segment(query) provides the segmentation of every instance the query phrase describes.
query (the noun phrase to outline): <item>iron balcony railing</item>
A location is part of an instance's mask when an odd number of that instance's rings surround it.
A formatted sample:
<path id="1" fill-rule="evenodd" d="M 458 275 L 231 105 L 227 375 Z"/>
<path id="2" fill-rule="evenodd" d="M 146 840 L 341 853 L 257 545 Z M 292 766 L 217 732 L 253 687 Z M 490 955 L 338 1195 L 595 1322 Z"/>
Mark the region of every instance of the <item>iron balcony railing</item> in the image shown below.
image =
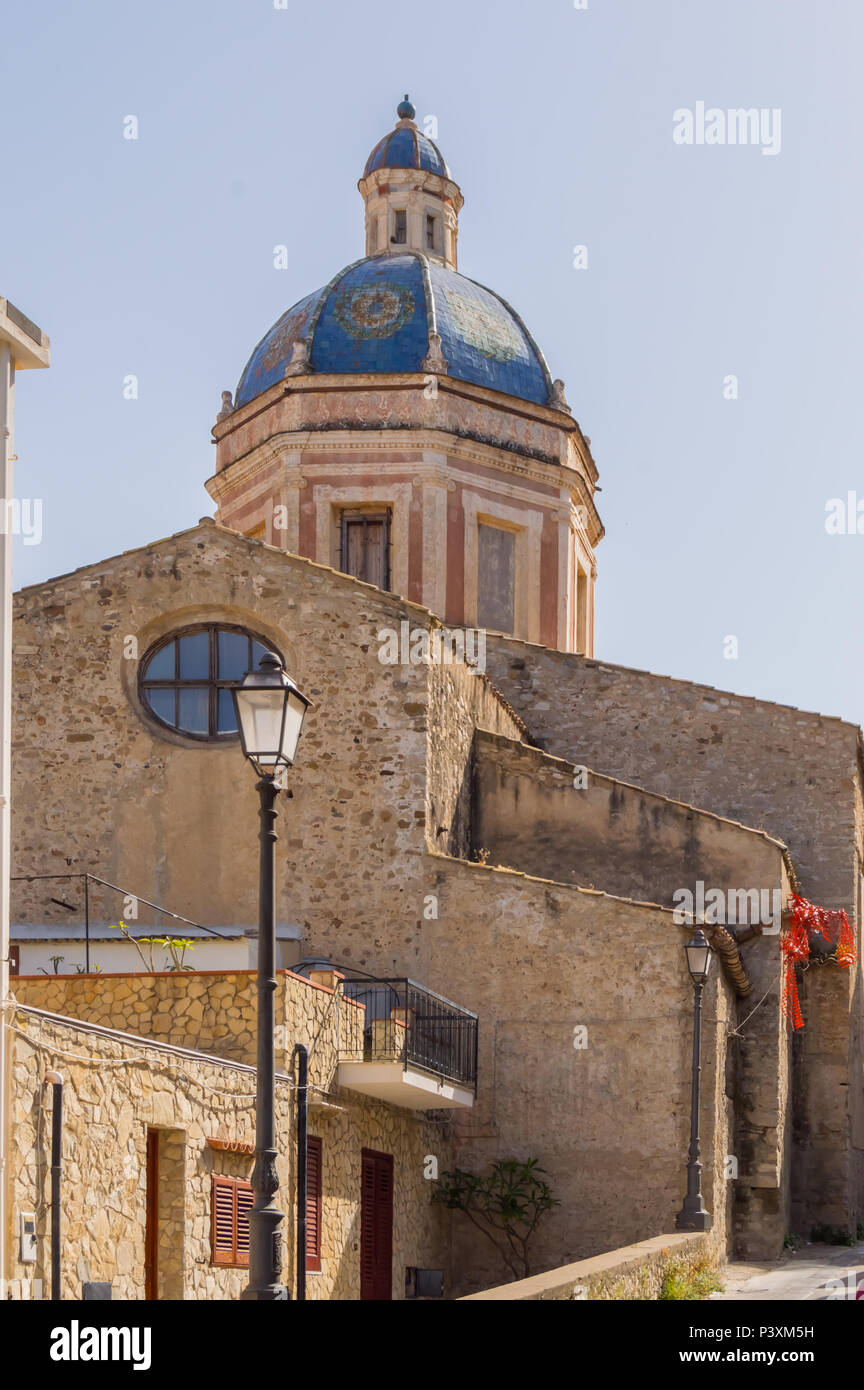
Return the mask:
<path id="1" fill-rule="evenodd" d="M 400 1061 L 404 1069 L 417 1068 L 477 1092 L 477 1051 L 478 1021 L 476 1015 L 408 979 L 372 979 L 344 978 L 343 995 L 365 1007 L 363 1054 L 345 1059 L 355 1061 Z"/>

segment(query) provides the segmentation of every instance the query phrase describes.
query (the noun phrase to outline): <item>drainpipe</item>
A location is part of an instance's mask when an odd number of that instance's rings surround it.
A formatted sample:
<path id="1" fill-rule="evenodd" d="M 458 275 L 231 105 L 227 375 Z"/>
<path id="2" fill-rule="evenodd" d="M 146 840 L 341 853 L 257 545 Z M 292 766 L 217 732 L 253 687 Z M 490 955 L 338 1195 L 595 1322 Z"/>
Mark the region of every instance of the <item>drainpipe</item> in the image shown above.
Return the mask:
<path id="1" fill-rule="evenodd" d="M 297 1301 L 306 1301 L 306 1224 L 307 1202 L 307 1144 L 308 1122 L 308 1048 L 302 1044 L 296 1044 L 294 1050 L 298 1061 L 297 1086 L 297 1222 L 297 1244 L 296 1253 L 297 1275 Z"/>
<path id="2" fill-rule="evenodd" d="M 720 956 L 724 971 L 732 983 L 737 996 L 743 998 L 752 993 L 754 986 L 747 973 L 737 943 L 748 937 L 733 935 L 729 928 L 719 925 L 703 928 L 712 947 Z"/>
<path id="3" fill-rule="evenodd" d="M 45 1073 L 45 1084 L 53 1087 L 51 1178 L 51 1301 L 61 1301 L 61 1194 L 62 1160 L 63 1092 L 63 1078 L 58 1072 L 50 1070 Z"/>

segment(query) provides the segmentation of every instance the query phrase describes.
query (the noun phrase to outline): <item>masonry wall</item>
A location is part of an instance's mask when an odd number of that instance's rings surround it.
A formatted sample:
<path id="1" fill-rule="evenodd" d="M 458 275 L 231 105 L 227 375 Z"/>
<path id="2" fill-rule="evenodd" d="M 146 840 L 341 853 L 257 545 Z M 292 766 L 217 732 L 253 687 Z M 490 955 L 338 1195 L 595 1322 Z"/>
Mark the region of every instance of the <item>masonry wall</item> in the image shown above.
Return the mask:
<path id="1" fill-rule="evenodd" d="M 724 893 L 739 889 L 767 890 L 769 903 L 781 903 L 782 849 L 778 843 L 727 820 L 583 768 L 503 737 L 478 730 L 475 739 L 473 839 L 492 863 L 517 868 L 535 876 L 599 888 L 607 892 L 669 906 L 679 902 L 674 896 L 680 888 L 695 893 L 697 880 Z"/>
<path id="2" fill-rule="evenodd" d="M 429 867 L 437 872 L 438 919 L 424 924 L 424 975 L 431 986 L 450 996 L 470 977 L 474 1007 L 479 1013 L 479 1081 L 476 1108 L 455 1118 L 459 1166 L 483 1172 L 494 1159 L 538 1158 L 561 1206 L 540 1225 L 533 1264 L 538 1271 L 671 1230 L 684 1196 L 689 1135 L 692 992 L 684 957 L 685 931 L 673 923 L 671 912 L 502 870 L 433 856 Z M 706 993 L 702 1122 L 706 1203 L 714 1213 L 717 1247 L 724 1250 L 732 1205 L 723 1163 L 731 1148 L 731 1099 L 725 1095 L 726 1039 L 735 1012 L 730 989 L 717 971 Z M 453 1270 L 466 1270 L 462 1293 L 489 1286 L 507 1277 L 504 1266 L 455 1214 Z M 587 1028 L 586 1046 L 577 1046 L 576 1026 Z"/>
<path id="3" fill-rule="evenodd" d="M 50 1292 L 50 1089 L 44 1086 L 45 1069 L 57 1068 L 65 1078 L 62 1206 L 64 1299 L 80 1299 L 83 1280 L 111 1281 L 115 1300 L 144 1298 L 147 1132 L 158 1129 L 161 1161 L 159 1296 L 165 1298 L 237 1299 L 248 1280 L 247 1270 L 213 1267 L 210 1246 L 211 1175 L 251 1178 L 252 1156 L 210 1148 L 207 1139 L 251 1144 L 254 1139 L 254 1070 L 123 1035 L 106 1033 L 89 1025 L 19 1008 L 13 1017 L 11 1074 L 12 1149 L 9 1178 L 10 1229 L 6 1232 L 12 1299 L 34 1297 L 34 1280 L 42 1280 L 42 1297 Z M 446 1128 L 414 1113 L 352 1095 L 341 1095 L 322 1110 L 316 1091 L 310 1111 L 309 1132 L 323 1140 L 322 1273 L 308 1275 L 309 1299 L 358 1299 L 360 1290 L 360 1171 L 363 1146 L 394 1155 L 393 1298 L 403 1298 L 406 1265 L 447 1268 L 446 1214 L 431 1201 L 433 1184 L 424 1178 L 425 1156 L 434 1153 L 445 1167 L 449 1152 Z M 289 1080 L 277 1080 L 278 1201 L 283 1210 L 283 1279 L 295 1290 L 296 1097 Z M 36 1211 L 39 1255 L 35 1264 L 21 1264 L 14 1234 L 20 1211 Z M 304 1033 L 312 1045 L 312 1074 L 330 1073 L 334 1062 L 309 1016 Z"/>
<path id="4" fill-rule="evenodd" d="M 192 622 L 225 621 L 247 627 L 277 645 L 300 687 L 312 698 L 289 791 L 279 799 L 276 920 L 302 928 L 326 921 L 338 959 L 361 968 L 374 957 L 392 973 L 414 973 L 402 931 L 395 941 L 387 923 L 404 890 L 404 865 L 426 846 L 427 666 L 381 664 L 378 632 L 406 620 L 431 626 L 430 615 L 379 591 L 209 525 L 26 591 L 16 598 L 13 873 L 91 872 L 207 926 L 257 922 L 258 831 L 256 781 L 237 744 L 199 744 L 158 726 L 142 711 L 137 692 L 138 661 L 124 658 L 131 637 L 142 657 L 154 640 Z M 48 900 L 57 893 L 43 883 L 15 884 L 13 912 L 18 921 L 68 923 L 70 914 Z"/>
<path id="5" fill-rule="evenodd" d="M 146 1035 L 159 1041 L 254 1065 L 257 1046 L 257 973 L 249 970 L 236 972 L 100 974 L 96 975 L 18 977 L 14 984 L 19 1002 L 104 1027 Z M 302 1042 L 314 1050 L 311 1079 L 325 1089 L 335 1085 L 335 1071 L 339 1057 L 363 1052 L 364 1011 L 362 1005 L 342 997 L 341 992 L 286 971 L 278 971 L 274 1006 L 277 1066 L 289 1072 L 294 1044 Z"/>
<path id="6" fill-rule="evenodd" d="M 474 674 L 464 667 L 442 665 L 430 668 L 427 773 L 427 844 L 430 849 L 457 857 L 470 858 L 475 846 L 473 799 L 474 751 L 475 731 L 479 728 L 506 739 L 518 741 L 525 735 L 525 725 L 501 698 L 483 674 Z"/>
<path id="7" fill-rule="evenodd" d="M 859 730 L 843 721 L 687 682 L 549 650 L 509 638 L 488 637 L 487 671 L 494 684 L 530 727 L 530 741 L 558 756 L 762 829 L 788 846 L 804 895 L 825 907 L 844 907 L 855 922 L 860 963 L 863 937 L 858 883 L 864 858 Z M 857 1115 L 862 1104 L 861 964 L 849 971 L 828 967 L 806 974 L 806 1029 L 795 1041 L 794 1075 L 796 1152 L 794 1220 L 797 1230 L 806 1236 L 817 1223 L 852 1230 L 864 1217 L 864 1149 Z"/>

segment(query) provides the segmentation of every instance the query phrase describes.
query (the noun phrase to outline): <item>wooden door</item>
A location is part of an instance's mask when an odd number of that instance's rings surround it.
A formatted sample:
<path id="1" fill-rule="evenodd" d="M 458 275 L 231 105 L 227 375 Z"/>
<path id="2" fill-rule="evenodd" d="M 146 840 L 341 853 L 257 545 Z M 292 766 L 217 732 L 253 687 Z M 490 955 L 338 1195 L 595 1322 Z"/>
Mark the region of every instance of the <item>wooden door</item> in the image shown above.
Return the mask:
<path id="1" fill-rule="evenodd" d="M 146 1180 L 145 1264 L 145 1300 L 158 1300 L 158 1196 L 159 1174 L 158 1154 L 159 1146 L 159 1131 L 155 1129 L 147 1129 Z"/>
<path id="2" fill-rule="evenodd" d="M 390 1300 L 392 1296 L 393 1160 L 392 1155 L 362 1149 L 361 1201 L 361 1300 Z"/>
<path id="3" fill-rule="evenodd" d="M 376 514 L 346 511 L 342 513 L 341 568 L 346 572 L 359 579 L 385 589 L 390 587 L 389 526 L 389 513 Z"/>

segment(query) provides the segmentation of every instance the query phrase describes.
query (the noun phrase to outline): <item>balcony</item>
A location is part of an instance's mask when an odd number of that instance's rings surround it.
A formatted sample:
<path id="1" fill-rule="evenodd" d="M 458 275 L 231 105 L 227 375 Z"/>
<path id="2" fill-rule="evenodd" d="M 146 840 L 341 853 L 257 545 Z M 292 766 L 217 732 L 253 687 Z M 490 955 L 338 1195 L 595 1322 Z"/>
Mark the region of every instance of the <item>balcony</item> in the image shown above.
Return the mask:
<path id="1" fill-rule="evenodd" d="M 420 1109 L 471 1108 L 476 1094 L 477 1068 L 477 1016 L 407 979 L 345 979 L 342 983 L 343 997 L 358 1006 L 358 1020 L 353 1049 L 341 1055 L 338 1070 L 338 1083 L 345 1088 L 407 1108 Z"/>

